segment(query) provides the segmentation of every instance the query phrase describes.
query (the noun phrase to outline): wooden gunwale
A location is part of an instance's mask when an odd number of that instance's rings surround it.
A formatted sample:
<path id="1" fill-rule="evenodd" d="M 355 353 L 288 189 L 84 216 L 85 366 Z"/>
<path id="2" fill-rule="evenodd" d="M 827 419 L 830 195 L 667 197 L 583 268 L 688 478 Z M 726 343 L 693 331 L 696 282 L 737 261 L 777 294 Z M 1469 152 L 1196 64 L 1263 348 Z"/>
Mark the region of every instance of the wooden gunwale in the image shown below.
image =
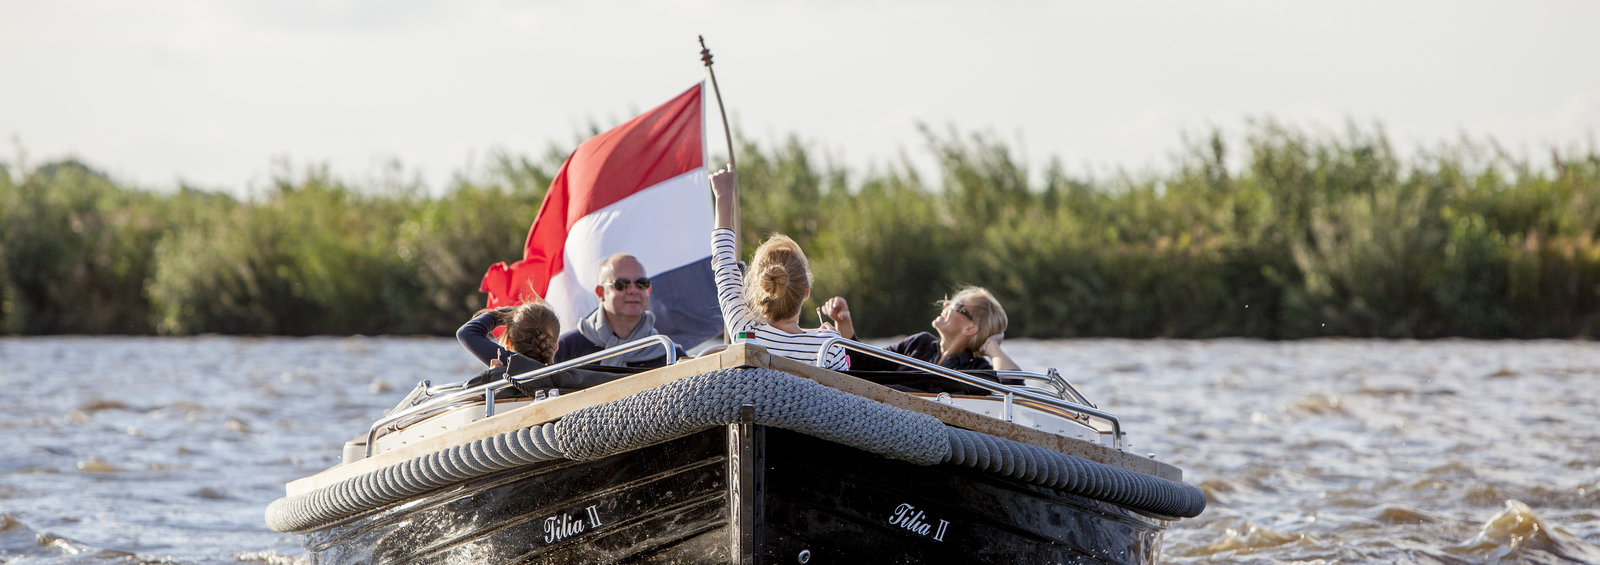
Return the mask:
<path id="1" fill-rule="evenodd" d="M 341 463 L 311 476 L 289 482 L 285 490 L 290 497 L 302 494 L 440 450 L 475 440 L 557 420 L 567 414 L 585 407 L 612 401 L 678 380 L 721 369 L 741 367 L 767 368 L 793 374 L 835 389 L 900 408 L 933 416 L 946 424 L 1174 481 L 1182 481 L 1181 470 L 1169 464 L 1075 438 L 1059 436 L 975 413 L 931 400 L 920 398 L 868 381 L 770 354 L 762 347 L 737 342 L 721 352 L 685 361 L 537 403 L 502 412 L 442 434 L 349 463 Z"/>

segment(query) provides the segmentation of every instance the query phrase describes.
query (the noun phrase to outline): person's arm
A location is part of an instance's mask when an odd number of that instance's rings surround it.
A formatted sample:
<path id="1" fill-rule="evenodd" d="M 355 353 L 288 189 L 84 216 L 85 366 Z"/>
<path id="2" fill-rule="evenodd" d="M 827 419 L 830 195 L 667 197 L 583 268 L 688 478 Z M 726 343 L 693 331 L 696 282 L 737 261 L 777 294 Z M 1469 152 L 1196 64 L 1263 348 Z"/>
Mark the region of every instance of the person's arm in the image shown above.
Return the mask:
<path id="1" fill-rule="evenodd" d="M 985 341 L 981 349 L 981 353 L 986 357 L 988 357 L 995 370 L 1006 371 L 1020 371 L 1020 368 L 1011 357 L 1004 352 L 1001 346 L 1004 336 L 1003 334 L 995 334 Z"/>
<path id="2" fill-rule="evenodd" d="M 500 324 L 497 318 L 496 311 L 487 311 L 475 317 L 459 328 L 456 334 L 458 340 L 463 347 L 487 366 L 494 360 L 504 359 L 510 352 L 499 345 L 491 335 L 491 331 Z"/>
<path id="3" fill-rule="evenodd" d="M 838 295 L 826 301 L 819 311 L 833 321 L 831 328 L 827 323 L 823 323 L 825 328 L 834 329 L 842 336 L 856 341 L 856 333 L 853 327 L 853 321 L 846 300 Z"/>
<path id="4" fill-rule="evenodd" d="M 743 295 L 743 282 L 737 259 L 734 233 L 731 227 L 736 176 L 730 171 L 719 171 L 710 177 L 716 200 L 716 226 L 712 234 L 712 264 L 720 308 L 722 312 L 729 338 L 758 324 L 759 320 L 744 302 Z"/>
<path id="5" fill-rule="evenodd" d="M 716 221 L 715 228 L 724 229 L 733 229 L 733 210 L 736 205 L 737 177 L 733 171 L 723 169 L 711 174 L 710 179 L 716 202 Z"/>

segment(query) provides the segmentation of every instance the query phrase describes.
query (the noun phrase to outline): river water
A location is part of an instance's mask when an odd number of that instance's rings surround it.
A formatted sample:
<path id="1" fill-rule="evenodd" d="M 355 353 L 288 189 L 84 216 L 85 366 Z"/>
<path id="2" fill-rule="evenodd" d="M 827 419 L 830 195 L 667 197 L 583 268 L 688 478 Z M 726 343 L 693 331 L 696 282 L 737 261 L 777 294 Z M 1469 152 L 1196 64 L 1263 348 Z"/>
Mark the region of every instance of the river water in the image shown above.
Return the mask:
<path id="1" fill-rule="evenodd" d="M 1121 417 L 1133 450 L 1178 465 L 1211 502 L 1203 516 L 1175 524 L 1164 540 L 1166 563 L 1582 563 L 1600 560 L 1600 342 L 1340 341 L 1293 342 L 1219 341 L 1015 340 L 1006 347 L 1025 368 L 1057 367 L 1100 407 Z M 0 341 L 0 563 L 305 563 L 298 537 L 273 533 L 263 523 L 264 507 L 282 494 L 284 483 L 336 464 L 339 444 L 360 432 L 420 380 L 454 381 L 476 372 L 475 361 L 451 340 L 435 338 L 25 338 Z"/>

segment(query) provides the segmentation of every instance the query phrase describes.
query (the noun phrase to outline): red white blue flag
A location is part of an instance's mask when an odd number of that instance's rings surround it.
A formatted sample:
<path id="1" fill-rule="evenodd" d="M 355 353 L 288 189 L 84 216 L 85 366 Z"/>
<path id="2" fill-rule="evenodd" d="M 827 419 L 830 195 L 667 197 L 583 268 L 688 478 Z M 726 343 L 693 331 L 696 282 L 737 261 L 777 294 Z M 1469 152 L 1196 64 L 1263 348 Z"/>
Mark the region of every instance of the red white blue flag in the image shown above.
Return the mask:
<path id="1" fill-rule="evenodd" d="M 673 99 L 613 129 L 583 142 L 568 158 L 552 182 L 530 230 L 522 259 L 508 266 L 502 262 L 489 267 L 480 288 L 489 294 L 488 307 L 516 304 L 536 294 L 545 298 L 560 316 L 563 332 L 575 329 L 578 321 L 599 306 L 594 292 L 600 263 L 615 252 L 635 255 L 652 279 L 651 310 L 655 315 L 655 328 L 688 349 L 720 333 L 722 325 L 710 263 L 709 235 L 713 211 L 707 171 L 703 158 L 702 85 L 696 85 Z"/>

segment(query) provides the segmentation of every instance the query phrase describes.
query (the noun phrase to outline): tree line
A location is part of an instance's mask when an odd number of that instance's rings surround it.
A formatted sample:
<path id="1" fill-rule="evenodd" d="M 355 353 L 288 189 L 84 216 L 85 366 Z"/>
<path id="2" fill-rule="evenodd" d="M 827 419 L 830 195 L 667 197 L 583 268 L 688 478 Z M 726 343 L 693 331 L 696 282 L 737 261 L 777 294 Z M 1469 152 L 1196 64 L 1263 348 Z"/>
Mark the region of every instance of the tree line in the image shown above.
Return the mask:
<path id="1" fill-rule="evenodd" d="M 1097 177 L 1067 172 L 1058 159 L 1032 170 L 1014 148 L 983 133 L 923 129 L 925 147 L 936 166 L 931 176 L 904 162 L 864 171 L 845 169 L 797 139 L 737 146 L 746 255 L 770 231 L 786 233 L 804 245 L 817 275 L 813 301 L 837 294 L 849 298 L 862 337 L 886 337 L 920 330 L 935 313 L 934 301 L 960 284 L 986 285 L 1007 306 L 1012 337 L 1212 338 L 1230 336 L 1281 339 L 1333 336 L 1396 338 L 1568 338 L 1600 335 L 1600 152 L 1556 149 L 1536 162 L 1486 142 L 1456 141 L 1400 158 L 1381 127 L 1350 125 L 1342 132 L 1308 132 L 1264 120 L 1235 140 L 1216 131 L 1188 143 L 1166 171 Z M 417 334 L 448 335 L 485 301 L 477 286 L 488 264 L 518 259 L 531 220 L 564 154 L 553 151 L 540 159 L 500 153 L 475 174 L 460 174 L 438 195 L 413 182 L 360 187 L 335 178 L 325 167 L 279 168 L 268 186 L 247 197 L 187 186 L 165 191 L 128 186 L 75 159 L 29 168 L 0 165 L 0 334 Z"/>

